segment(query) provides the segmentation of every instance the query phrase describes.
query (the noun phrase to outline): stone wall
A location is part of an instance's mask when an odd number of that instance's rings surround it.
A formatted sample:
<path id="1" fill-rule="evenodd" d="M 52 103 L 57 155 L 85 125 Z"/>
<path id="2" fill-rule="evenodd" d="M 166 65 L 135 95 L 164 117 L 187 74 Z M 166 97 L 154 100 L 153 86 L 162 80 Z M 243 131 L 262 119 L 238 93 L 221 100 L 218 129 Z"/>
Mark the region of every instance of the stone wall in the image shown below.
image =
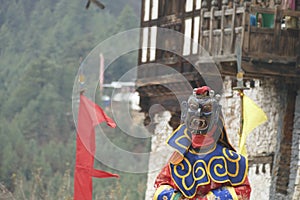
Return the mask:
<path id="1" fill-rule="evenodd" d="M 244 91 L 245 95 L 252 99 L 258 106 L 262 108 L 268 117 L 268 121 L 256 128 L 248 135 L 246 145 L 247 152 L 249 156 L 268 155 L 275 151 L 277 141 L 276 137 L 278 130 L 279 110 L 281 105 L 276 85 L 277 85 L 277 81 L 270 79 L 266 79 L 264 80 L 254 80 L 254 87 L 250 88 L 250 83 L 246 81 L 246 84 L 250 89 Z M 225 95 L 221 103 L 223 107 L 223 113 L 225 118 L 225 122 L 228 135 L 233 146 L 238 150 L 239 135 L 241 110 L 241 102 L 240 97 L 236 91 L 232 91 L 231 79 L 226 78 L 224 82 Z M 264 164 L 266 165 L 258 164 L 249 167 L 249 179 L 252 188 L 251 199 L 269 199 L 271 181 L 271 168 L 272 164 Z"/>
<path id="2" fill-rule="evenodd" d="M 254 80 L 254 86 L 248 90 L 245 90 L 245 94 L 253 100 L 256 104 L 262 108 L 267 115 L 268 121 L 253 130 L 247 138 L 247 146 L 248 156 L 267 155 L 278 152 L 278 143 L 283 124 L 283 119 L 285 104 L 286 91 L 281 82 L 275 79 L 265 79 L 261 80 Z M 279 195 L 275 195 L 276 171 L 276 163 L 269 163 L 267 164 L 256 164 L 249 167 L 249 178 L 252 188 L 251 199 L 281 199 Z M 221 101 L 223 114 L 225 119 L 225 123 L 229 139 L 234 147 L 238 150 L 238 145 L 239 137 L 238 133 L 240 128 L 241 101 L 237 92 L 232 90 L 232 80 L 226 76 L 224 83 L 224 93 Z M 300 136 L 300 97 L 298 96 L 297 100 L 294 131 L 293 138 L 291 172 L 290 177 L 288 194 L 291 199 L 299 199 L 300 189 L 300 167 L 299 154 L 300 148 L 299 144 Z M 166 123 L 169 119 L 165 113 L 165 118 L 161 118 L 160 124 L 168 128 L 163 129 L 158 128 L 152 139 L 152 143 L 153 151 L 157 151 L 157 148 L 167 148 L 165 144 L 165 140 L 171 132 L 171 127 L 168 127 Z M 148 176 L 148 188 L 146 194 L 146 200 L 151 199 L 154 191 L 153 185 L 155 177 L 159 171 L 152 172 Z M 155 165 L 157 159 L 160 163 L 162 158 L 167 162 L 171 149 L 166 149 L 160 158 L 150 157 L 149 169 L 158 168 Z M 162 116 L 165 111 L 158 115 Z M 250 87 L 250 83 L 245 84 Z"/>
<path id="3" fill-rule="evenodd" d="M 276 144 L 276 137 L 278 128 L 277 126 L 279 118 L 280 101 L 278 97 L 277 91 L 275 89 L 276 81 L 271 79 L 262 81 L 258 80 L 254 80 L 254 87 L 244 91 L 245 95 L 251 98 L 258 106 L 262 108 L 268 117 L 268 121 L 263 124 L 252 131 L 247 138 L 247 150 L 249 156 L 254 156 L 258 154 L 268 154 L 274 152 Z M 231 79 L 224 80 L 225 93 L 225 97 L 221 103 L 223 107 L 223 113 L 225 118 L 226 128 L 229 136 L 234 147 L 238 147 L 239 136 L 238 134 L 240 127 L 241 101 L 239 96 L 237 92 L 231 90 Z M 245 83 L 249 87 L 251 83 Z"/>
<path id="4" fill-rule="evenodd" d="M 147 188 L 145 196 L 145 199 L 148 200 L 152 199 L 153 195 L 155 191 L 154 186 L 154 182 L 156 177 L 160 171 L 160 170 L 167 162 L 172 153 L 172 149 L 164 143 L 172 132 L 173 131 L 172 127 L 168 124 L 169 120 L 170 122 L 171 116 L 170 112 L 164 110 L 154 114 L 154 118 L 152 119 L 153 123 L 154 126 L 155 124 L 154 132 L 152 137 L 151 152 L 149 160 L 149 165 L 148 167 L 149 171 L 148 173 Z"/>

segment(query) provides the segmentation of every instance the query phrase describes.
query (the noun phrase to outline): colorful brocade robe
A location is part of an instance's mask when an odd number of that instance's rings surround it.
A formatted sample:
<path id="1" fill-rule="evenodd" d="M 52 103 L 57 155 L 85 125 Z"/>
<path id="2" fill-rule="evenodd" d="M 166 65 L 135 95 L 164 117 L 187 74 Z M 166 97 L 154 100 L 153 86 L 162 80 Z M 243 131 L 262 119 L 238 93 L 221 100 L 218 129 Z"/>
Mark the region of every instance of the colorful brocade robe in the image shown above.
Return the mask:
<path id="1" fill-rule="evenodd" d="M 189 199 L 195 199 L 204 200 L 213 195 L 216 198 L 221 200 L 240 199 L 249 199 L 251 190 L 247 177 L 247 172 L 248 168 L 246 159 L 242 156 L 233 151 L 226 148 L 218 144 L 210 151 L 204 154 L 198 153 L 193 149 L 189 149 L 184 158 L 180 163 L 176 165 L 169 163 L 162 169 L 155 182 L 155 186 L 159 191 L 159 187 L 165 188 L 162 192 L 161 198 L 159 198 L 159 192 L 156 192 L 156 200 L 165 199 L 173 199 L 170 197 L 175 196 L 176 192 L 180 192 L 183 197 Z M 175 190 L 168 195 L 165 191 L 171 190 Z"/>
<path id="2" fill-rule="evenodd" d="M 193 148 L 190 144 L 190 135 L 186 130 L 185 126 L 181 126 L 168 140 L 169 145 L 176 149 L 176 153 L 179 153 L 183 155 L 183 159 L 177 164 L 167 163 L 157 177 L 155 183 L 156 190 L 153 200 L 175 200 L 180 199 L 203 200 L 213 199 L 226 200 L 234 200 L 241 199 L 246 200 L 250 199 L 251 188 L 247 176 L 248 168 L 247 159 L 234 151 L 229 149 L 217 142 L 214 147 L 204 152 Z"/>

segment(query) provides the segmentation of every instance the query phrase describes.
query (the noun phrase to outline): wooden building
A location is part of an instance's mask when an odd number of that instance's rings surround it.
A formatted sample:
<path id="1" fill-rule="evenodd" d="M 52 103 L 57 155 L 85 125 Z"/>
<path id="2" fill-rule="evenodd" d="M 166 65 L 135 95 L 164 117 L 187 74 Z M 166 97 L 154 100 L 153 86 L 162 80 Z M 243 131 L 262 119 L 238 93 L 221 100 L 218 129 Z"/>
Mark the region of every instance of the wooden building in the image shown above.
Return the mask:
<path id="1" fill-rule="evenodd" d="M 139 50 L 139 66 L 145 66 L 138 69 L 137 85 L 140 96 L 140 105 L 146 116 L 145 125 L 149 124 L 151 119 L 149 112 L 150 107 L 155 104 L 159 104 L 172 113 L 172 118 L 170 123 L 173 128 L 177 127 L 180 122 L 180 100 L 186 98 L 191 92 L 191 88 L 214 83 L 213 79 L 231 77 L 235 87 L 237 72 L 243 72 L 244 80 L 249 80 L 270 77 L 283 81 L 287 86 L 286 96 L 287 103 L 283 124 L 282 139 L 278 145 L 281 150 L 275 155 L 278 166 L 278 172 L 276 180 L 276 192 L 286 194 L 288 182 L 284 173 L 286 168 L 291 162 L 291 148 L 296 97 L 300 87 L 300 10 L 300 0 L 295 1 L 294 9 L 284 9 L 280 0 L 259 1 L 245 2 L 224 0 L 142 0 L 140 52 Z M 258 155 L 251 163 L 274 163 L 274 157 L 262 157 Z M 221 77 L 215 77 L 214 70 L 210 71 L 211 64 L 217 67 Z M 213 84 L 214 89 L 221 93 L 222 86 Z M 198 72 L 200 68 L 205 68 L 204 74 Z"/>
<path id="2" fill-rule="evenodd" d="M 142 3 L 143 10 L 142 11 L 141 27 L 149 28 L 141 34 L 141 40 L 142 48 L 147 48 L 147 44 L 155 43 L 160 36 L 153 33 L 158 27 L 170 29 L 182 33 L 184 36 L 192 38 L 193 42 L 198 43 L 202 48 L 208 52 L 203 57 L 204 60 L 212 60 L 216 63 L 218 68 L 222 75 L 229 75 L 235 77 L 238 69 L 237 64 L 237 57 L 236 50 L 239 45 L 241 48 L 241 67 L 245 74 L 245 78 L 249 77 L 274 76 L 286 77 L 291 82 L 299 80 L 300 74 L 300 52 L 299 29 L 295 27 L 283 28 L 285 16 L 300 18 L 300 11 L 282 10 L 278 4 L 271 8 L 265 8 L 247 3 L 241 5 L 236 3 L 225 3 L 225 5 L 220 5 L 218 1 L 206 2 L 196 1 L 174 0 L 144 0 Z M 151 63 L 159 63 L 170 66 L 178 72 L 184 75 L 190 82 L 192 86 L 202 85 L 201 76 L 197 77 L 197 70 L 185 59 L 194 60 L 202 60 L 200 53 L 201 49 L 195 49 L 192 42 L 189 49 L 185 48 L 185 41 L 172 41 L 172 38 L 162 36 L 165 44 L 163 48 L 168 50 L 174 48 L 177 54 L 162 50 L 141 49 L 139 55 L 139 65 L 148 64 L 149 67 L 141 68 L 143 70 L 138 71 L 138 78 L 137 85 L 141 94 L 141 105 L 144 110 L 148 110 L 149 106 L 157 100 L 160 104 L 165 99 L 172 100 L 172 91 L 166 92 L 167 88 L 162 88 L 160 73 L 158 65 L 151 65 Z M 170 77 L 164 77 L 163 84 L 180 84 L 172 74 Z M 250 15 L 259 16 L 256 25 L 250 23 Z M 267 16 L 271 16 L 271 21 L 261 20 L 264 24 L 258 21 L 260 15 Z M 185 86 L 179 87 L 178 85 L 178 89 L 184 90 Z M 191 2 L 189 7 L 185 2 Z"/>

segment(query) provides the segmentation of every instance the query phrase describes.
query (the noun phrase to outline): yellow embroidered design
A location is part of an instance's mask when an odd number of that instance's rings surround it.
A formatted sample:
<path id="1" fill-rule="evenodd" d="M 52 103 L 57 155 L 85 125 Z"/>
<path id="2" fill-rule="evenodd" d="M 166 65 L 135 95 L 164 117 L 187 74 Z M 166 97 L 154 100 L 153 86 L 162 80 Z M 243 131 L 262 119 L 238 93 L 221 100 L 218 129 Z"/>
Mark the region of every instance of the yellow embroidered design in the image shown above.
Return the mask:
<path id="1" fill-rule="evenodd" d="M 234 200 L 238 200 L 237 194 L 236 193 L 233 187 L 227 186 L 226 188 L 229 192 L 231 195 L 233 199 Z"/>
<path id="2" fill-rule="evenodd" d="M 190 147 L 189 146 L 185 146 L 182 144 L 180 142 L 181 139 L 185 139 L 186 137 L 187 136 L 183 135 L 179 137 L 175 140 L 176 145 L 186 150 Z"/>
<path id="3" fill-rule="evenodd" d="M 161 185 L 155 192 L 153 198 L 153 200 L 157 200 L 160 194 L 165 190 L 168 190 L 173 188 L 169 185 Z"/>
<path id="4" fill-rule="evenodd" d="M 193 168 L 194 168 L 195 173 L 193 173 L 193 177 L 195 181 L 198 180 L 199 180 L 203 179 L 206 175 L 206 163 L 202 160 L 197 160 L 194 164 Z M 203 164 L 203 166 L 199 165 L 196 164 L 201 163 Z M 200 173 L 200 177 L 199 175 L 197 175 L 199 171 L 201 171 Z"/>
<path id="5" fill-rule="evenodd" d="M 244 157 L 239 155 L 233 151 L 227 149 L 220 145 L 217 145 L 215 149 L 210 153 L 204 156 L 202 155 L 194 154 L 192 150 L 186 152 L 184 159 L 178 164 L 170 164 L 170 168 L 171 174 L 172 179 L 179 189 L 186 197 L 191 198 L 196 195 L 197 189 L 200 186 L 209 184 L 211 180 L 217 183 L 223 183 L 227 182 L 233 186 L 239 185 L 244 182 L 247 175 L 247 170 L 248 168 L 247 161 Z"/>
<path id="6" fill-rule="evenodd" d="M 221 179 L 227 175 L 227 167 L 225 158 L 221 156 L 214 156 L 209 160 L 208 167 L 208 171 L 209 175 L 215 182 L 219 182 L 222 183 L 228 181 L 226 180 L 221 181 L 223 180 Z M 218 177 L 218 179 L 216 178 L 214 177 Z M 214 175 L 210 174 L 213 173 Z M 214 176 L 215 175 L 217 176 Z"/>

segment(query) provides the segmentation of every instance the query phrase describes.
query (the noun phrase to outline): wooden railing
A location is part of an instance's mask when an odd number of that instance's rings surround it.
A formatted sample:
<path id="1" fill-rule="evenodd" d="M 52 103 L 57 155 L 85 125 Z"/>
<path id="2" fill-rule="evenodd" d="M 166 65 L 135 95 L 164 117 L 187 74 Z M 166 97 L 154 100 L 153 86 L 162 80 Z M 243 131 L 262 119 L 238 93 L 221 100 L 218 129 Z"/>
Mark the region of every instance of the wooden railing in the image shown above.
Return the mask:
<path id="1" fill-rule="evenodd" d="M 202 10 L 200 14 L 201 23 L 200 24 L 199 44 L 214 57 L 223 57 L 230 56 L 235 53 L 235 49 L 237 45 L 241 45 L 245 56 L 251 55 L 261 57 L 270 57 L 270 54 L 279 61 L 283 62 L 289 58 L 293 58 L 299 55 L 300 47 L 299 35 L 300 31 L 297 23 L 300 19 L 300 11 L 282 10 L 279 5 L 274 8 L 264 8 L 252 6 L 248 3 L 243 6 L 233 6 L 233 8 L 229 8 L 224 5 L 220 11 L 213 7 L 210 11 L 206 10 Z M 288 26 L 288 22 L 284 28 L 283 20 L 288 17 L 294 20 L 294 27 Z"/>
<path id="2" fill-rule="evenodd" d="M 293 27 L 287 26 L 289 24 L 283 22 L 288 16 L 296 21 L 299 21 L 300 13 L 299 11 L 282 10 L 279 5 L 274 8 L 267 8 L 255 7 L 246 5 L 246 18 L 250 19 L 250 13 L 255 14 L 267 16 L 268 23 L 267 25 L 259 24 L 256 26 L 251 25 L 250 22 L 245 24 L 245 36 L 243 42 L 243 52 L 245 57 L 253 57 L 256 59 L 266 59 L 280 62 L 285 63 L 295 59 L 299 56 L 300 48 L 300 42 L 299 40 L 300 32 L 296 22 Z"/>
<path id="3" fill-rule="evenodd" d="M 199 44 L 213 56 L 234 54 L 235 50 L 235 45 L 238 44 L 241 39 L 243 31 L 243 21 L 245 17 L 245 11 L 244 7 L 234 5 L 232 9 L 224 5 L 221 10 L 217 10 L 214 6 L 210 11 L 202 10 L 200 16 L 201 21 L 200 24 L 200 37 Z"/>
<path id="4" fill-rule="evenodd" d="M 231 7 L 225 5 L 220 8 L 213 7 L 209 10 L 204 8 L 190 14 L 178 14 L 169 19 L 167 16 L 149 23 L 158 27 L 167 27 L 172 23 L 174 27 L 178 27 L 184 34 L 184 22 L 187 18 L 192 19 L 197 16 L 201 17 L 198 29 L 194 27 L 192 31 L 199 30 L 198 38 L 191 38 L 198 43 L 200 47 L 195 55 L 191 50 L 189 54 L 183 56 L 198 60 L 200 56 L 207 57 L 207 51 L 210 57 L 218 61 L 232 63 L 236 62 L 236 48 L 241 45 L 243 60 L 253 60 L 268 63 L 289 64 L 294 65 L 300 61 L 300 31 L 297 25 L 293 28 L 289 26 L 283 27 L 283 20 L 288 16 L 296 20 L 300 21 L 300 11 L 296 11 L 284 10 L 278 5 L 273 8 L 265 8 L 254 6 L 249 3 L 242 5 L 235 4 Z M 157 54 L 156 60 L 152 61 L 155 63 L 160 63 L 169 65 L 177 71 L 181 73 L 192 72 L 192 68 L 190 68 L 188 63 L 178 55 L 172 64 L 168 63 L 166 59 L 161 55 Z M 149 77 L 149 73 L 153 75 L 151 77 L 160 76 L 154 72 L 160 66 L 154 65 L 152 69 L 144 69 L 139 73 L 139 77 Z M 263 23 L 261 16 L 263 15 L 268 16 L 267 23 Z M 176 41 L 176 46 L 183 47 L 183 41 Z M 193 49 L 192 43 L 189 49 Z"/>

